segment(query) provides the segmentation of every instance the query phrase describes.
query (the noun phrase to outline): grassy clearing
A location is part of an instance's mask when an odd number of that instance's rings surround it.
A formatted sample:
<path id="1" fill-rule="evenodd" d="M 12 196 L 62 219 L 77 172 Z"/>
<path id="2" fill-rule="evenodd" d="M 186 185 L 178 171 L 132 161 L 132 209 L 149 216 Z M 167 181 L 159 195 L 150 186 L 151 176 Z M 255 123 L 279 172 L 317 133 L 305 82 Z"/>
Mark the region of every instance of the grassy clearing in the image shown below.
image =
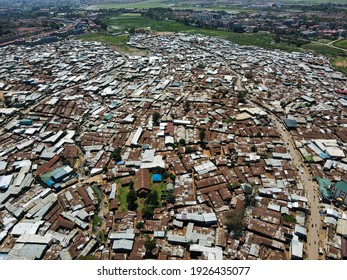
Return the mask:
<path id="1" fill-rule="evenodd" d="M 163 182 L 159 183 L 151 183 L 151 189 L 153 189 L 157 190 L 159 199 L 160 207 L 162 206 L 161 199 L 160 199 L 162 195 L 162 194 L 166 193 L 166 184 Z"/>
<path id="2" fill-rule="evenodd" d="M 80 39 L 88 41 L 96 41 L 110 44 L 121 45 L 126 45 L 126 44 L 128 41 L 129 35 L 126 34 L 117 36 L 110 36 L 105 33 L 92 33 L 88 34 L 80 36 Z"/>
<path id="3" fill-rule="evenodd" d="M 347 40 L 340 40 L 342 41 L 335 42 L 333 45 L 337 47 L 339 47 L 347 50 Z"/>
<path id="4" fill-rule="evenodd" d="M 310 43 L 303 46 L 301 47 L 306 50 L 310 50 L 319 53 L 328 57 L 344 56 L 345 52 L 341 50 L 336 49 L 325 45 L 322 45 L 314 43 Z"/>
<path id="5" fill-rule="evenodd" d="M 144 55 L 147 53 L 145 52 L 128 46 L 127 43 L 129 39 L 129 35 L 127 34 L 120 35 L 116 36 L 111 36 L 106 34 L 106 32 L 101 32 L 97 33 L 92 33 L 83 35 L 79 37 L 81 40 L 90 41 L 95 41 L 113 45 L 115 50 L 125 53 L 140 55 Z"/>
<path id="6" fill-rule="evenodd" d="M 335 68 L 339 71 L 345 73 L 347 76 L 347 57 L 338 57 L 334 59 L 332 59 L 332 63 Z"/>
<path id="7" fill-rule="evenodd" d="M 121 211 L 123 212 L 127 210 L 128 209 L 127 196 L 129 192 L 130 188 L 131 187 L 119 187 L 117 191 L 117 196 L 116 196 L 120 203 L 121 207 Z"/>

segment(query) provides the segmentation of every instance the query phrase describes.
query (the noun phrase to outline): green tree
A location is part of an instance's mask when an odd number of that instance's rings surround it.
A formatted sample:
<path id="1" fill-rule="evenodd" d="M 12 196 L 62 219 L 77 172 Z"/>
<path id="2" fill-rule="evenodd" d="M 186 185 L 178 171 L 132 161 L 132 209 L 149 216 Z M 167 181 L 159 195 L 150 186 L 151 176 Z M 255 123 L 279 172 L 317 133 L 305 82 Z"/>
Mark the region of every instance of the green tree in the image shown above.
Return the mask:
<path id="1" fill-rule="evenodd" d="M 252 186 L 250 185 L 245 184 L 244 186 L 243 184 L 243 189 L 245 196 L 245 201 L 246 207 L 251 207 L 256 205 L 256 201 L 255 196 L 256 196 L 256 192 Z"/>
<path id="2" fill-rule="evenodd" d="M 174 174 L 167 171 L 166 172 L 165 171 L 163 175 L 162 173 L 162 177 L 165 181 L 165 179 L 169 178 L 174 182 L 175 182 L 176 176 Z"/>
<path id="3" fill-rule="evenodd" d="M 130 181 L 129 185 L 130 189 L 134 189 L 134 182 L 132 181 Z"/>
<path id="4" fill-rule="evenodd" d="M 185 149 L 185 153 L 187 153 L 187 154 L 195 152 L 195 149 L 193 147 L 189 146 L 188 145 Z"/>
<path id="5" fill-rule="evenodd" d="M 167 197 L 166 199 L 167 203 L 174 204 L 175 202 L 175 197 L 172 191 L 168 191 L 167 193 Z"/>
<path id="6" fill-rule="evenodd" d="M 127 195 L 128 210 L 132 211 L 136 211 L 138 206 L 137 202 L 136 204 L 137 198 L 137 194 L 135 190 L 133 189 L 135 188 L 131 188 L 128 194 Z"/>
<path id="7" fill-rule="evenodd" d="M 146 254 L 148 258 L 149 257 L 153 256 L 153 252 L 156 248 L 157 244 L 156 246 L 156 240 L 154 239 L 152 239 L 148 236 L 146 236 L 146 240 L 144 245 L 146 250 Z"/>
<path id="8" fill-rule="evenodd" d="M 152 169 L 153 174 L 159 174 L 163 175 L 165 173 L 165 169 L 161 167 L 156 167 Z"/>
<path id="9" fill-rule="evenodd" d="M 244 209 L 241 209 L 232 211 L 227 215 L 226 220 L 226 224 L 227 228 L 232 235 L 233 238 L 235 239 L 239 239 L 242 235 L 243 228 L 244 226 L 245 211 Z"/>
<path id="10" fill-rule="evenodd" d="M 153 123 L 157 125 L 158 124 L 161 117 L 160 113 L 158 112 L 154 112 L 152 116 L 153 120 Z"/>
<path id="11" fill-rule="evenodd" d="M 120 162 L 122 160 L 121 153 L 121 149 L 122 148 L 118 147 L 112 152 L 111 156 L 116 162 Z"/>
<path id="12" fill-rule="evenodd" d="M 152 207 L 149 207 L 146 203 L 142 209 L 142 217 L 145 219 L 151 219 L 153 217 L 154 213 L 154 211 Z"/>
<path id="13" fill-rule="evenodd" d="M 139 221 L 136 225 L 136 228 L 139 230 L 144 227 L 144 222 L 143 221 Z"/>
<path id="14" fill-rule="evenodd" d="M 283 217 L 283 222 L 290 223 L 296 223 L 296 219 L 293 215 L 283 214 L 282 219 Z"/>
<path id="15" fill-rule="evenodd" d="M 199 132 L 199 137 L 201 146 L 204 147 L 204 141 L 206 136 L 206 132 L 205 128 L 201 128 Z"/>
<path id="16" fill-rule="evenodd" d="M 179 144 L 182 146 L 184 146 L 186 143 L 185 139 L 181 138 L 179 141 Z"/>
<path id="17" fill-rule="evenodd" d="M 246 103 L 246 98 L 247 92 L 245 91 L 240 91 L 237 96 L 239 104 L 240 103 Z"/>
<path id="18" fill-rule="evenodd" d="M 147 196 L 146 200 L 146 204 L 150 207 L 154 208 L 159 207 L 160 203 L 159 202 L 159 196 L 157 190 L 153 189 L 152 189 L 150 193 Z"/>
<path id="19" fill-rule="evenodd" d="M 92 228 L 93 232 L 95 232 L 97 228 L 97 227 L 101 226 L 102 220 L 102 218 L 100 216 L 96 215 L 93 217 L 92 224 Z"/>
<path id="20" fill-rule="evenodd" d="M 184 108 L 185 112 L 189 112 L 190 110 L 190 102 L 187 98 L 184 105 Z"/>

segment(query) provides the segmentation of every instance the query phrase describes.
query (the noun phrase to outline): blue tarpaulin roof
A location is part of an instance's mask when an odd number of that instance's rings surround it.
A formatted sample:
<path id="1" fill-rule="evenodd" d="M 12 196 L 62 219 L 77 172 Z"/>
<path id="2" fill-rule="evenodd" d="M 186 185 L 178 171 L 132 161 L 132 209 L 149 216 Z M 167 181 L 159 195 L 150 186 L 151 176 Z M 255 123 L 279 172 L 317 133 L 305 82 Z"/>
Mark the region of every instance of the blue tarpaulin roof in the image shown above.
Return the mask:
<path id="1" fill-rule="evenodd" d="M 153 174 L 152 177 L 152 181 L 155 182 L 161 182 L 162 180 L 162 176 L 159 174 Z"/>

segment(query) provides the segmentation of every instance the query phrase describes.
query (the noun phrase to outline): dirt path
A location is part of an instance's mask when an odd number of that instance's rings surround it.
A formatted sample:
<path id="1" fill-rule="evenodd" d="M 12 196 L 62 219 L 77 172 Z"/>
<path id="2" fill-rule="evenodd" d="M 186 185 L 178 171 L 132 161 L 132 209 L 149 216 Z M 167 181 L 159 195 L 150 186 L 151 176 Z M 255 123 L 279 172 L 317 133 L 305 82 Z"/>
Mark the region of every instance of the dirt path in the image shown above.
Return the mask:
<path id="1" fill-rule="evenodd" d="M 333 44 L 345 38 L 340 38 L 338 39 L 328 43 L 312 42 L 312 43 L 325 46 L 340 50 L 345 51 L 343 52 L 347 52 L 347 50 L 346 49 L 335 46 Z"/>

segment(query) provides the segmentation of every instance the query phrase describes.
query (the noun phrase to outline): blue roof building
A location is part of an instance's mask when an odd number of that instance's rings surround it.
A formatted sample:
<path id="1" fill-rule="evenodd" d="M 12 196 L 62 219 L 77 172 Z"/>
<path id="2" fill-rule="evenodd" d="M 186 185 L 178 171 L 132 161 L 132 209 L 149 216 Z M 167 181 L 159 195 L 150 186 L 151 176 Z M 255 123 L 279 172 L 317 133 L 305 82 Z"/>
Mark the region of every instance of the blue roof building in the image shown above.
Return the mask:
<path id="1" fill-rule="evenodd" d="M 33 121 L 30 119 L 23 119 L 19 120 L 20 125 L 22 125 L 29 126 L 33 124 Z"/>
<path id="2" fill-rule="evenodd" d="M 287 130 L 293 130 L 297 128 L 297 121 L 293 119 L 285 119 L 284 121 L 285 127 L 286 125 Z"/>

